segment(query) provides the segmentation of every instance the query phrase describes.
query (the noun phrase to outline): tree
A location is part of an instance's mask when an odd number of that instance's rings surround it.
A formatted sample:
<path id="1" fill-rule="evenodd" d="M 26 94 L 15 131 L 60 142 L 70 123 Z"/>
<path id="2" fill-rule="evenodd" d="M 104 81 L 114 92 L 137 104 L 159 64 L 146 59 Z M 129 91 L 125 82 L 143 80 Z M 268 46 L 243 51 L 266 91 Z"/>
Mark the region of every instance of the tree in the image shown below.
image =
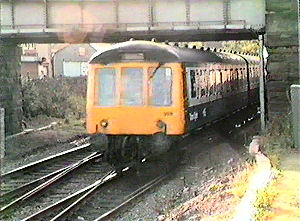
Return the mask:
<path id="1" fill-rule="evenodd" d="M 259 53 L 259 43 L 257 40 L 253 40 L 251 41 L 224 41 L 223 46 L 223 48 L 230 51 L 230 50 L 239 52 L 252 53 Z"/>

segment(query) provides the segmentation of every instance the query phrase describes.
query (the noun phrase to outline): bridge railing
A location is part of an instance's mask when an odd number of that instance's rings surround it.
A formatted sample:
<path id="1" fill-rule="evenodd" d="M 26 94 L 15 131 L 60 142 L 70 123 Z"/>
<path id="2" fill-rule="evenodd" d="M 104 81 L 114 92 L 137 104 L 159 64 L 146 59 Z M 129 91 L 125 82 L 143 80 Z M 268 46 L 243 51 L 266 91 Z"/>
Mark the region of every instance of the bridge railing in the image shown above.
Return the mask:
<path id="1" fill-rule="evenodd" d="M 222 21 L 202 21 L 196 22 L 198 21 L 184 22 L 164 22 L 142 23 L 109 23 L 87 24 L 59 24 L 49 25 L 46 27 L 43 25 L 36 24 L 20 25 L 13 25 L 15 26 L 7 25 L 0 25 L 0 31 L 3 33 L 12 33 L 17 32 L 15 33 L 24 32 L 38 30 L 42 30 L 46 32 L 50 32 L 54 29 L 68 32 L 74 30 L 78 30 L 82 31 L 83 30 L 89 32 L 94 32 L 98 30 L 109 29 L 118 29 L 139 28 L 143 28 L 146 30 L 152 30 L 158 28 L 169 29 L 173 30 L 177 28 L 192 29 L 219 29 L 234 28 L 241 29 L 252 28 L 247 24 L 245 20 L 231 20 L 226 24 Z"/>

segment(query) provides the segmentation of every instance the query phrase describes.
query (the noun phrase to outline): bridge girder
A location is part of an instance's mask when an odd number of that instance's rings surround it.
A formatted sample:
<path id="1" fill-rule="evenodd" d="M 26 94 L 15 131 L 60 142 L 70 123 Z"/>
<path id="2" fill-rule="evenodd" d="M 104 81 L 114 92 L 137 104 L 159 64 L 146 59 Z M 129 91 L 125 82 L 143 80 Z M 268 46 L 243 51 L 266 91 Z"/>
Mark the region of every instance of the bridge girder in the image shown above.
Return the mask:
<path id="1" fill-rule="evenodd" d="M 55 0 L 2 0 L 0 4 L 1 19 L 0 22 L 0 38 L 3 40 L 12 40 L 16 42 L 40 42 L 44 43 L 55 42 L 114 42 L 126 40 L 131 37 L 138 38 L 147 39 L 155 37 L 161 40 L 184 41 L 197 40 L 201 41 L 218 40 L 240 40 L 256 38 L 258 32 L 263 32 L 265 24 L 265 0 L 174 0 L 170 1 L 158 0 L 89 0 L 85 1 L 81 0 L 65 0 L 61 1 Z"/>

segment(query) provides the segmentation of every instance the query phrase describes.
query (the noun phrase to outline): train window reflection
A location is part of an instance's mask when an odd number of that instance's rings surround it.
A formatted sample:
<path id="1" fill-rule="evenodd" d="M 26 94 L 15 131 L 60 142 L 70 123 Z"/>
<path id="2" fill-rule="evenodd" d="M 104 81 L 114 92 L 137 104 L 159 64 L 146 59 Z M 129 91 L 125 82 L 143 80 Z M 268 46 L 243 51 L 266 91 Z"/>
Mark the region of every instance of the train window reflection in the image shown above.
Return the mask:
<path id="1" fill-rule="evenodd" d="M 172 75 L 171 68 L 160 68 L 158 69 L 157 69 L 155 74 L 152 79 L 151 86 L 150 99 L 150 105 L 157 106 L 167 106 L 171 105 L 172 101 Z M 152 73 L 155 69 L 151 68 L 149 73 Z"/>
<path id="2" fill-rule="evenodd" d="M 141 68 L 123 68 L 122 71 L 122 85 L 121 98 L 121 102 L 123 105 L 134 106 L 142 105 L 143 103 L 143 69 Z"/>
<path id="3" fill-rule="evenodd" d="M 116 77 L 115 70 L 111 68 L 103 68 L 105 69 L 100 69 L 98 75 L 98 104 L 101 106 L 114 106 L 116 103 L 116 87 L 115 83 Z"/>

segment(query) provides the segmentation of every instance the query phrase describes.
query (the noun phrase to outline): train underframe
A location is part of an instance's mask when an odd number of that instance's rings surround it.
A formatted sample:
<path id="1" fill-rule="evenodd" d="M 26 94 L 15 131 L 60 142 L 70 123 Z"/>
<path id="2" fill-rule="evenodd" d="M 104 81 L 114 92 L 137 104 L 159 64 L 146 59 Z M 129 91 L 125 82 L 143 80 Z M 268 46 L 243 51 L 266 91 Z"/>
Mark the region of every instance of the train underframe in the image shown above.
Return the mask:
<path id="1" fill-rule="evenodd" d="M 168 151 L 172 148 L 173 144 L 182 139 L 182 136 L 170 136 L 164 133 L 158 133 L 151 135 L 118 135 L 98 134 L 96 144 L 105 147 L 105 158 L 110 164 L 117 168 L 123 167 L 128 164 L 141 161 L 143 158 L 151 156 L 157 156 Z M 192 114 L 195 112 L 204 114 L 204 109 L 206 117 L 200 117 L 196 120 L 192 120 L 188 122 L 188 131 L 190 132 L 215 120 L 217 120 L 243 107 L 248 106 L 258 100 L 258 89 L 250 90 L 250 93 L 246 92 L 221 100 L 207 103 L 197 106 L 188 108 L 188 114 Z"/>
<path id="2" fill-rule="evenodd" d="M 105 147 L 105 160 L 116 168 L 123 167 L 132 163 L 140 162 L 146 157 L 153 156 L 157 156 L 161 154 L 169 151 L 174 143 L 182 137 L 178 136 L 169 136 L 163 133 L 159 133 L 152 135 L 110 135 L 100 134 L 97 138 L 96 144 Z"/>

